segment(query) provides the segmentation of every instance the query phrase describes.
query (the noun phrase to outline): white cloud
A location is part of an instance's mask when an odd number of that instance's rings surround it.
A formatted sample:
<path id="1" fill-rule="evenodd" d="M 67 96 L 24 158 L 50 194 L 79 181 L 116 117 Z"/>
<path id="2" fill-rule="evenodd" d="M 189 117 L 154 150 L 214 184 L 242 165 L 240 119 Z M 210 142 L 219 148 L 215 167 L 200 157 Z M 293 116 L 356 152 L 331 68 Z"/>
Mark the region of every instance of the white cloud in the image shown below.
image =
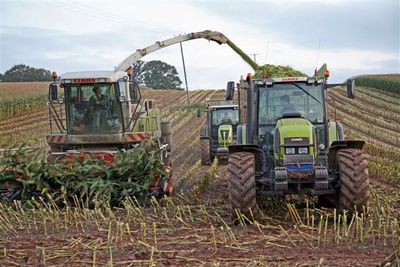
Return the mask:
<path id="1" fill-rule="evenodd" d="M 43 36 L 50 30 L 56 30 L 59 34 L 53 37 L 61 39 L 69 47 L 62 46 L 43 52 L 43 58 L 50 61 L 68 62 L 68 66 L 74 66 L 78 69 L 111 69 L 138 48 L 143 48 L 159 40 L 163 40 L 179 34 L 208 29 L 221 31 L 247 53 L 258 53 L 257 61 L 264 65 L 266 56 L 269 63 L 287 65 L 300 69 L 305 72 L 310 73 L 316 65 L 317 53 L 317 44 L 313 47 L 301 47 L 283 41 L 273 27 L 250 26 L 246 21 L 248 3 L 243 3 L 243 12 L 229 16 L 219 16 L 199 6 L 195 2 L 173 1 L 149 1 L 145 2 L 131 1 L 88 1 L 82 2 L 41 0 L 17 2 L 11 1 L 2 2 L 1 26 L 30 27 L 42 29 Z M 227 80 L 237 79 L 252 69 L 226 45 L 219 45 L 202 40 L 183 43 L 190 87 L 223 87 Z M 399 55 L 369 49 L 359 50 L 345 48 L 345 42 L 343 49 L 334 51 L 326 49 L 322 44 L 319 54 L 319 65 L 325 62 L 334 69 L 344 69 L 348 71 L 379 70 L 386 61 L 395 61 Z M 157 59 L 165 61 L 177 67 L 179 73 L 183 74 L 179 45 L 175 45 L 142 58 L 147 61 Z M 281 2 L 283 9 L 296 5 L 311 5 L 319 3 L 329 5 L 345 5 L 347 1 L 341 0 L 332 1 L 316 0 L 285 0 Z M 268 20 L 268 11 L 264 17 L 259 20 Z M 39 53 L 27 49 L 25 53 Z M 2 54 L 8 53 L 2 47 Z M 213 2 L 209 2 L 211 10 Z M 303 34 L 309 34 L 306 29 Z M 67 72 L 75 69 L 66 69 Z M 27 44 L 15 44 L 15 46 Z M 53 66 L 42 66 L 49 68 Z"/>

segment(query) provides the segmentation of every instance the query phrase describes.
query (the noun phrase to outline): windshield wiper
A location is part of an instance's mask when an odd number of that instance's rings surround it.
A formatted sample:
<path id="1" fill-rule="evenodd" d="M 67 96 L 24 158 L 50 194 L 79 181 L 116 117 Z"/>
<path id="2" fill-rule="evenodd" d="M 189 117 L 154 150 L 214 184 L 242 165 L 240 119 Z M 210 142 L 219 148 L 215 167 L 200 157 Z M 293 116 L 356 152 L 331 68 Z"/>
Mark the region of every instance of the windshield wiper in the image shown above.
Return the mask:
<path id="1" fill-rule="evenodd" d="M 320 104 L 322 103 L 316 98 L 312 95 L 299 85 L 293 82 L 292 83 L 292 84 L 301 90 L 309 96 L 313 98 L 315 100 Z"/>

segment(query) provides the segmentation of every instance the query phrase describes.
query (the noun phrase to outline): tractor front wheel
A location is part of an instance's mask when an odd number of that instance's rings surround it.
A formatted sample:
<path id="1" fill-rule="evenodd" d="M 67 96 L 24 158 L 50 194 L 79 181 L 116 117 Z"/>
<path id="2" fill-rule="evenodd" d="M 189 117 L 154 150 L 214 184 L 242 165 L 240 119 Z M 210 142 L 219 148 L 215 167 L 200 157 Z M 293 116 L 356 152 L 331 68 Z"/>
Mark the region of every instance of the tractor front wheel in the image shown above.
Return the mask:
<path id="1" fill-rule="evenodd" d="M 201 159 L 201 163 L 202 165 L 206 165 L 211 164 L 210 146 L 210 140 L 208 139 L 200 139 L 199 150 Z"/>
<path id="2" fill-rule="evenodd" d="M 253 153 L 245 152 L 237 152 L 229 155 L 228 165 L 229 179 L 229 197 L 232 210 L 232 216 L 234 219 L 237 218 L 237 210 L 238 210 L 249 219 L 253 219 L 252 217 L 255 211 L 256 207 L 256 191 L 255 168 L 255 158 Z"/>
<path id="3" fill-rule="evenodd" d="M 366 157 L 362 150 L 356 149 L 342 149 L 338 151 L 337 158 L 339 169 L 340 181 L 339 210 L 347 210 L 350 212 L 363 212 L 363 207 L 367 208 L 367 204 L 369 195 L 369 183 L 368 162 Z"/>

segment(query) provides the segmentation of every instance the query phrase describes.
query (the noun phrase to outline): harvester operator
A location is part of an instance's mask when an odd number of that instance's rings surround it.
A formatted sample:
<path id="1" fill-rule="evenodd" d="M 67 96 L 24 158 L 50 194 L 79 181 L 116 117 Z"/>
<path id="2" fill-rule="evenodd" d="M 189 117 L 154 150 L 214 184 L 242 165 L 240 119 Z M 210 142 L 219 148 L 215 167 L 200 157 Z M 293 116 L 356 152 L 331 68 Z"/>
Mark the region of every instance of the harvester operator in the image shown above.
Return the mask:
<path id="1" fill-rule="evenodd" d="M 105 128 L 106 126 L 106 117 L 110 110 L 108 106 L 108 98 L 104 95 L 102 94 L 101 89 L 98 85 L 93 88 L 94 95 L 90 97 L 89 102 L 91 111 L 92 111 L 93 116 L 93 120 L 92 125 L 95 129 L 100 127 Z"/>

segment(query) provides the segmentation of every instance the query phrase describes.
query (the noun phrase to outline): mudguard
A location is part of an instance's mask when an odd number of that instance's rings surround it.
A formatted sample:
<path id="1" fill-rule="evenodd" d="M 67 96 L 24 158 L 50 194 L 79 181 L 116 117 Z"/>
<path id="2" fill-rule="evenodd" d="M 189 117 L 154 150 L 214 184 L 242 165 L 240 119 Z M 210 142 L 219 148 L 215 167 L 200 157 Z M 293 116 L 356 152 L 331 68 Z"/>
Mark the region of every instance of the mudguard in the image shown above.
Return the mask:
<path id="1" fill-rule="evenodd" d="M 246 144 L 247 142 L 246 125 L 243 125 L 241 124 L 237 126 L 236 137 L 237 144 Z"/>
<path id="2" fill-rule="evenodd" d="M 200 136 L 200 140 L 205 139 L 211 140 L 209 141 L 212 142 L 212 138 L 208 136 Z"/>
<path id="3" fill-rule="evenodd" d="M 206 125 L 204 125 L 200 131 L 200 138 L 203 137 L 208 137 L 209 135 L 208 126 Z"/>
<path id="4" fill-rule="evenodd" d="M 328 166 L 329 170 L 337 170 L 338 167 L 337 162 L 337 153 L 339 150 L 344 148 L 359 149 L 361 150 L 365 144 L 365 141 L 359 140 L 344 140 L 342 141 L 333 141 L 329 149 L 328 156 Z"/>
<path id="5" fill-rule="evenodd" d="M 329 144 L 331 144 L 335 141 L 343 141 L 345 138 L 343 126 L 340 122 L 329 122 L 328 126 L 329 132 Z"/>

